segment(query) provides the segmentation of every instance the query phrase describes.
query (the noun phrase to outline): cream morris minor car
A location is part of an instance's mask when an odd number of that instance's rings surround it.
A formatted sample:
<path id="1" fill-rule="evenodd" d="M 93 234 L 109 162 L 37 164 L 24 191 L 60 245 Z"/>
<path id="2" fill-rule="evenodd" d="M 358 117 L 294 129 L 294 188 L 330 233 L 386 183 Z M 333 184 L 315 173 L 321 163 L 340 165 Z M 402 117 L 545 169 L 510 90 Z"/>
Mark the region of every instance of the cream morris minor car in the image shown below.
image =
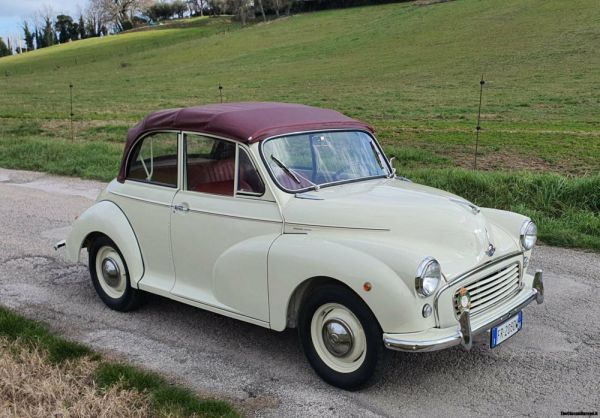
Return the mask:
<path id="1" fill-rule="evenodd" d="M 536 238 L 536 226 L 529 218 L 515 213 L 479 207 L 451 193 L 416 184 L 397 176 L 369 126 L 334 111 L 293 104 L 263 103 L 240 103 L 166 110 L 151 114 L 129 132 L 118 177 L 101 192 L 96 203 L 76 220 L 66 242 L 67 259 L 78 261 L 81 248 L 87 248 L 92 282 L 101 299 L 111 308 L 124 312 L 137 307 L 144 291 L 278 331 L 297 327 L 301 345 L 312 367 L 327 383 L 350 390 L 369 384 L 383 367 L 386 349 L 414 352 L 438 350 L 460 345 L 469 350 L 476 335 L 487 336 L 492 349 L 523 328 L 522 308 L 533 301 L 543 302 L 542 272 L 525 273 Z"/>

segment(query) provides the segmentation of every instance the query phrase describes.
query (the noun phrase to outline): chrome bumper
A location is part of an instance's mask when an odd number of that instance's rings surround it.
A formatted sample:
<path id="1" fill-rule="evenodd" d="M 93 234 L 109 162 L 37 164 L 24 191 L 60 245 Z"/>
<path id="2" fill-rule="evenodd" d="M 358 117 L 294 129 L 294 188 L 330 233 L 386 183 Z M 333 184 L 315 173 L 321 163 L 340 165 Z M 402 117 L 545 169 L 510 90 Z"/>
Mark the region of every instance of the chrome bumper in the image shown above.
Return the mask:
<path id="1" fill-rule="evenodd" d="M 383 338 L 385 346 L 390 349 L 400 351 L 414 352 L 421 351 L 425 352 L 430 351 L 436 351 L 461 344 L 468 351 L 472 346 L 473 337 L 486 331 L 500 324 L 516 314 L 534 300 L 539 304 L 543 303 L 544 299 L 543 274 L 541 270 L 537 270 L 535 274 L 532 287 L 524 297 L 516 298 L 519 302 L 512 306 L 509 306 L 504 313 L 496 317 L 496 319 L 480 324 L 473 320 L 468 310 L 463 311 L 459 318 L 459 326 L 441 329 L 437 328 L 422 332 L 403 334 L 394 334 L 384 333 Z"/>

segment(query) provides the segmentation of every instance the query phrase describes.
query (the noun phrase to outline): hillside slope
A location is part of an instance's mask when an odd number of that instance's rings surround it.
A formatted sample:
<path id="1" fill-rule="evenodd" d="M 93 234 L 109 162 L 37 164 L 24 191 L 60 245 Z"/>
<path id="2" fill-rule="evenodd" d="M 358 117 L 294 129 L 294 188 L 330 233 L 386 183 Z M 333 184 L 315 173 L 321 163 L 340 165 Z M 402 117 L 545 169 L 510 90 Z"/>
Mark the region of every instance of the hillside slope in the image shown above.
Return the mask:
<path id="1" fill-rule="evenodd" d="M 579 173 L 599 169 L 598 160 L 590 157 L 590 149 L 600 155 L 598 110 L 600 101 L 600 11 L 596 0 L 551 0 L 459 1 L 426 6 L 398 4 L 306 14 L 241 29 L 224 18 L 194 20 L 191 25 L 173 29 L 158 29 L 76 42 L 0 60 L 0 115 L 3 125 L 13 126 L 13 118 L 63 121 L 68 118 L 68 83 L 74 83 L 76 119 L 82 121 L 78 134 L 79 139 L 96 139 L 86 128 L 108 125 L 105 131 L 123 133 L 124 128 L 153 109 L 218 101 L 218 83 L 223 83 L 226 100 L 271 100 L 299 102 L 338 109 L 374 124 L 385 142 L 429 149 L 440 155 L 450 155 L 456 164 L 467 164 L 476 113 L 479 77 L 483 74 L 487 81 L 484 102 L 483 168 L 517 168 L 525 166 Z M 42 131 L 49 123 L 41 122 Z"/>
<path id="2" fill-rule="evenodd" d="M 289 101 L 334 108 L 374 125 L 389 154 L 396 154 L 399 171 L 415 180 L 449 190 L 482 205 L 514 210 L 530 215 L 539 222 L 542 240 L 556 244 L 600 249 L 600 26 L 600 10 L 597 0 L 459 0 L 426 6 L 405 3 L 304 14 L 243 28 L 224 17 L 191 19 L 171 26 L 70 43 L 0 60 L 0 166 L 53 172 L 108 180 L 115 175 L 127 128 L 154 109 L 219 102 L 218 84 L 223 84 L 225 101 L 262 100 Z M 447 167 L 472 167 L 474 136 L 481 73 L 486 79 L 482 116 L 483 124 L 478 168 L 482 170 L 529 170 L 593 176 L 571 179 L 551 174 L 479 173 Z M 69 91 L 71 81 L 74 85 L 75 141 L 71 141 Z"/>

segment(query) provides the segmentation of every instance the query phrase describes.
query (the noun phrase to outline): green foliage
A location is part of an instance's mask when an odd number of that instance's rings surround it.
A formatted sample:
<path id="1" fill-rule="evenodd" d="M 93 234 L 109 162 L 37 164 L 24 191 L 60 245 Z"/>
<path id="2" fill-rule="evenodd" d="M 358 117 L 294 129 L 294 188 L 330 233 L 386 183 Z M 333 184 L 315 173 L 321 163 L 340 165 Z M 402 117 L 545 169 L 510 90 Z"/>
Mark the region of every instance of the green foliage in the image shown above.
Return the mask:
<path id="1" fill-rule="evenodd" d="M 414 181 L 452 192 L 482 207 L 489 207 L 513 211 L 529 216 L 538 224 L 540 240 L 548 244 L 569 247 L 579 247 L 600 250 L 600 174 L 587 177 L 566 177 L 553 173 L 541 174 L 526 172 L 503 173 L 499 172 L 478 172 L 461 169 L 400 169 L 399 174 L 407 177 Z"/>
<path id="2" fill-rule="evenodd" d="M 148 393 L 152 400 L 154 409 L 162 415 L 173 414 L 177 416 L 226 417 L 239 417 L 238 413 L 226 402 L 209 399 L 200 399 L 191 391 L 180 387 L 171 385 L 160 376 L 152 372 L 144 371 L 126 364 L 116 363 L 102 363 L 97 370 L 96 380 L 100 387 L 105 388 L 116 385 L 126 388 Z"/>
<path id="3" fill-rule="evenodd" d="M 2 57 L 12 55 L 12 52 L 8 45 L 6 44 L 2 38 L 1 36 L 0 39 L 0 57 Z"/>
<path id="4" fill-rule="evenodd" d="M 18 339 L 24 343 L 31 346 L 36 346 L 48 352 L 50 361 L 57 363 L 67 360 L 89 355 L 92 353 L 88 348 L 80 344 L 66 340 L 50 333 L 44 325 L 22 317 L 5 308 L 0 307 L 0 335 L 12 340 Z"/>

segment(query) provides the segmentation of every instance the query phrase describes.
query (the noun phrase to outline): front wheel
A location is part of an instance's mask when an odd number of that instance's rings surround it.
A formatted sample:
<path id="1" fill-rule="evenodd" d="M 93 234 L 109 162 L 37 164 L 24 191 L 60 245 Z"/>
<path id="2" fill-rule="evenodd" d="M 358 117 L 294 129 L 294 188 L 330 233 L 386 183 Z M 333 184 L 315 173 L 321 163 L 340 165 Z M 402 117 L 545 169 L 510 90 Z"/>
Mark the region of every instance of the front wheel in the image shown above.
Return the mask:
<path id="1" fill-rule="evenodd" d="M 300 312 L 298 331 L 303 349 L 312 367 L 323 380 L 342 389 L 352 390 L 368 386 L 373 383 L 382 371 L 386 350 L 383 345 L 382 332 L 376 319 L 370 309 L 356 294 L 346 287 L 328 284 L 314 289 L 307 298 Z"/>
<path id="2" fill-rule="evenodd" d="M 95 239 L 88 248 L 90 273 L 95 290 L 106 305 L 112 309 L 119 311 L 128 311 L 139 307 L 141 296 L 140 291 L 131 287 L 127 265 L 120 251 L 114 242 L 104 235 Z"/>

